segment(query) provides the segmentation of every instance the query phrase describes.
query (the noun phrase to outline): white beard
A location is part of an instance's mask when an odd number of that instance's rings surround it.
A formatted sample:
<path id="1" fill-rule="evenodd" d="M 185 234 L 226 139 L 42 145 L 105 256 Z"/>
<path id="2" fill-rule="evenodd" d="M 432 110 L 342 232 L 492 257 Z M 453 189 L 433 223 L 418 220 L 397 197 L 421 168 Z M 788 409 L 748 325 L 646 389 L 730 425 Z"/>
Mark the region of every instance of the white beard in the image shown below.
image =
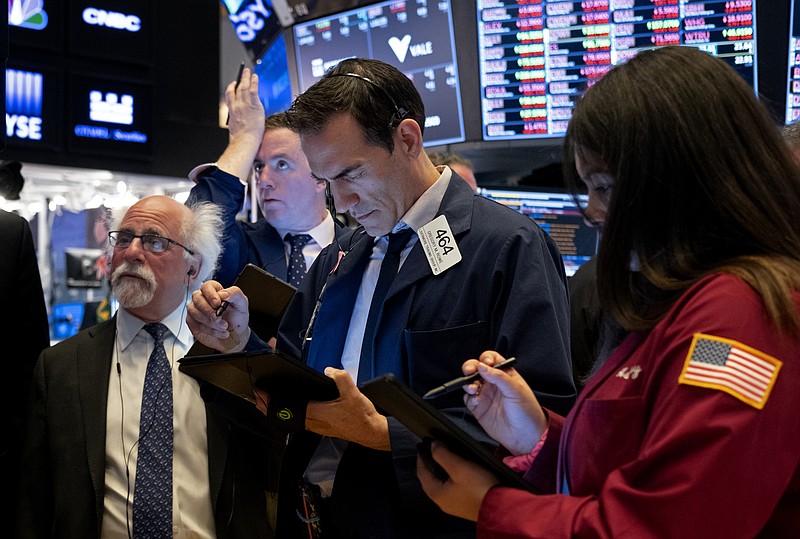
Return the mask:
<path id="1" fill-rule="evenodd" d="M 137 266 L 124 262 L 120 266 L 115 269 L 111 277 L 111 289 L 115 297 L 119 300 L 120 306 L 126 309 L 134 309 L 142 307 L 150 303 L 154 298 L 157 287 L 157 283 L 153 271 L 144 266 Z M 124 273 L 132 273 L 140 277 L 139 279 L 121 275 Z"/>

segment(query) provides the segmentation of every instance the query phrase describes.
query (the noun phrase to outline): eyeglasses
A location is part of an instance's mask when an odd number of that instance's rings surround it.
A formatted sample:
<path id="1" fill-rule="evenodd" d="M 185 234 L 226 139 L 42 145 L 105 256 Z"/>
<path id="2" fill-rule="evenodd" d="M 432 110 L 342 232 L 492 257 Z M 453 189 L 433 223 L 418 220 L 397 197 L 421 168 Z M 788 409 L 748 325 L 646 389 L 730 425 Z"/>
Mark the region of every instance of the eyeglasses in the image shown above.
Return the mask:
<path id="1" fill-rule="evenodd" d="M 154 234 L 145 234 L 139 235 L 124 231 L 112 231 L 108 233 L 110 246 L 119 249 L 127 249 L 132 243 L 135 238 L 141 239 L 143 250 L 158 254 L 166 252 L 169 248 L 170 244 L 174 244 L 186 250 L 189 254 L 194 255 L 194 251 L 175 241 L 169 238 Z"/>

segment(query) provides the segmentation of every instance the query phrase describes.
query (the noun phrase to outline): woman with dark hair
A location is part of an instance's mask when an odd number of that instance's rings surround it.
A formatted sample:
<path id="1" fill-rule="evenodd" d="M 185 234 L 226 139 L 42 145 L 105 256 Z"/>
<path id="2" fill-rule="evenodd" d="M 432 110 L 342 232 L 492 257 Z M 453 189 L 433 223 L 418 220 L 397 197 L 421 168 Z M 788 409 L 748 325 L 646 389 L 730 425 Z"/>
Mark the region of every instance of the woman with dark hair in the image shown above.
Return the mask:
<path id="1" fill-rule="evenodd" d="M 598 284 L 603 308 L 628 334 L 596 371 L 566 419 L 542 408 L 525 383 L 514 371 L 490 368 L 504 358 L 491 351 L 463 364 L 466 375 L 479 370 L 482 380 L 465 387 L 467 405 L 483 427 L 509 451 L 505 461 L 531 482 L 531 492 L 501 487 L 491 474 L 434 443 L 433 456 L 451 476 L 440 482 L 418 461 L 418 473 L 424 489 L 444 511 L 478 522 L 478 537 L 800 537 L 800 283 L 800 230 L 794 221 L 800 213 L 800 173 L 780 133 L 747 84 L 724 62 L 691 47 L 669 47 L 643 53 L 615 68 L 587 91 L 570 120 L 565 150 L 591 195 L 607 196 L 608 208 L 598 259 Z"/>

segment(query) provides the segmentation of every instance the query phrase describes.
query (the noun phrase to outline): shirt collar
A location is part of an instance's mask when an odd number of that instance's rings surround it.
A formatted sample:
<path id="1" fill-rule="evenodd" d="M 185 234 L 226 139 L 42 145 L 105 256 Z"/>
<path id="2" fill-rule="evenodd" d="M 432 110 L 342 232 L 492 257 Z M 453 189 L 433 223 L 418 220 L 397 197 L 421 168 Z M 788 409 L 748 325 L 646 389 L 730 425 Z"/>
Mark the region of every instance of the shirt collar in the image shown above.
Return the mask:
<path id="1" fill-rule="evenodd" d="M 333 219 L 329 211 L 325 209 L 325 217 L 318 225 L 311 229 L 306 231 L 300 231 L 287 229 L 277 228 L 276 229 L 281 238 L 285 238 L 287 234 L 309 234 L 317 244 L 322 247 L 326 246 L 333 242 L 335 233 L 335 227 Z"/>
<path id="2" fill-rule="evenodd" d="M 451 178 L 452 173 L 450 167 L 437 167 L 441 173 L 438 179 L 418 198 L 392 230 L 393 233 L 407 227 L 415 231 L 433 220 L 436 216 L 440 207 Z"/>
<path id="3" fill-rule="evenodd" d="M 121 351 L 124 351 L 132 342 L 136 336 L 143 328 L 146 322 L 134 316 L 123 308 L 119 308 L 117 315 L 117 332 Z M 166 326 L 173 336 L 177 336 L 177 341 L 187 348 L 193 343 L 193 338 L 185 321 L 186 314 L 185 305 L 181 304 L 177 308 L 159 322 Z"/>

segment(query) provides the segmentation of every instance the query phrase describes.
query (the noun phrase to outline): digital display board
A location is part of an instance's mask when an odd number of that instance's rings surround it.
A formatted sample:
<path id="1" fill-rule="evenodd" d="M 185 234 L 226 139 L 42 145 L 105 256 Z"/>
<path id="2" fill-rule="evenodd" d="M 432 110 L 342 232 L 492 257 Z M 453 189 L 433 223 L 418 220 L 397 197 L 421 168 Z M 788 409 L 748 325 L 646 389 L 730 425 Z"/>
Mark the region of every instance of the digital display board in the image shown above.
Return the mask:
<path id="1" fill-rule="evenodd" d="M 285 38 L 281 35 L 273 43 L 256 63 L 253 70 L 259 76 L 259 96 L 264 106 L 267 116 L 279 112 L 285 111 L 291 105 L 293 98 L 289 72 Z"/>
<path id="2" fill-rule="evenodd" d="M 422 97 L 426 112 L 424 142 L 426 146 L 463 142 L 465 138 L 450 0 L 403 0 L 384 2 L 295 25 L 293 29 L 296 62 L 300 92 L 304 91 L 321 78 L 324 73 L 344 59 L 358 57 L 377 59 L 393 65 L 409 77 Z"/>
<path id="3" fill-rule="evenodd" d="M 253 61 L 257 61 L 264 52 L 281 33 L 283 26 L 287 26 L 292 22 L 287 20 L 285 25 L 281 23 L 279 13 L 274 10 L 272 0 L 221 0 L 228 13 L 228 18 L 248 54 Z M 279 5 L 282 0 L 278 0 Z"/>
<path id="4" fill-rule="evenodd" d="M 70 78 L 70 109 L 68 143 L 69 149 L 75 151 L 133 157 L 150 158 L 152 151 L 152 89 L 150 85 L 128 81 L 107 78 L 100 75 L 86 75 L 73 73 Z"/>
<path id="5" fill-rule="evenodd" d="M 63 47 L 63 0 L 40 0 L 36 1 L 24 0 L 9 0 L 8 9 L 9 41 L 16 45 L 61 51 Z"/>
<path id="6" fill-rule="evenodd" d="M 556 242 L 563 259 L 566 275 L 571 276 L 597 252 L 599 238 L 598 229 L 589 226 L 585 223 L 583 215 L 571 194 L 563 192 L 502 188 L 478 188 L 478 194 L 507 206 L 532 219 Z M 577 195 L 582 205 L 589 201 L 587 195 Z"/>
<path id="7" fill-rule="evenodd" d="M 69 48 L 72 53 L 93 57 L 112 59 L 116 62 L 121 61 L 147 65 L 152 62 L 153 30 L 150 12 L 150 3 L 137 0 L 71 0 L 68 5 L 69 33 L 68 38 Z"/>
<path id="8" fill-rule="evenodd" d="M 640 51 L 666 45 L 683 45 L 697 47 L 725 60 L 756 90 L 756 21 L 755 0 L 696 1 L 692 0 L 593 0 L 571 1 L 523 0 L 478 0 L 477 9 L 483 140 L 521 139 L 564 136 L 576 100 L 583 91 L 615 65 L 631 58 Z"/>
<path id="9" fill-rule="evenodd" d="M 5 129 L 6 142 L 9 147 L 55 149 L 60 146 L 63 121 L 61 106 L 62 86 L 62 76 L 59 70 L 25 66 L 14 61 L 8 61 L 5 73 Z"/>
<path id="10" fill-rule="evenodd" d="M 800 116 L 800 17 L 798 0 L 793 0 L 791 7 L 788 64 L 786 110 L 786 115 L 785 120 L 786 124 L 794 123 Z"/>

